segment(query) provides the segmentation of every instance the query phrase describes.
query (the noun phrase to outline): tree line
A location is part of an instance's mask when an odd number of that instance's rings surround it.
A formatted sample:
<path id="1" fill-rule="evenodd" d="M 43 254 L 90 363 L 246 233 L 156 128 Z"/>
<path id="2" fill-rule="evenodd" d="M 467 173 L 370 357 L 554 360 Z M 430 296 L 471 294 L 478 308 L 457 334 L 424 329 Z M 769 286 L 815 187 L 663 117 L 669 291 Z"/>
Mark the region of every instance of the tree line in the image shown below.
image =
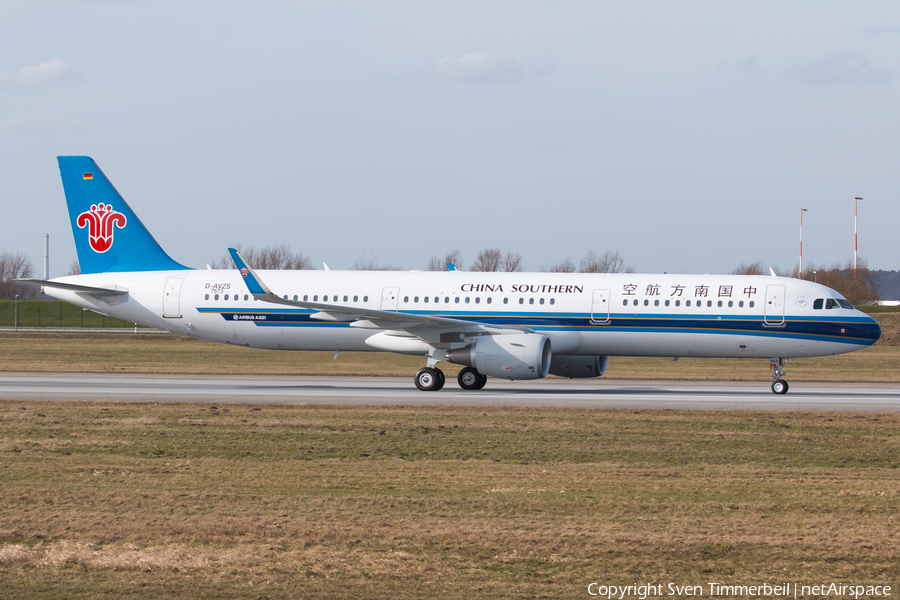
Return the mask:
<path id="1" fill-rule="evenodd" d="M 29 278 L 33 277 L 33 268 L 29 259 L 20 252 L 15 253 L 5 252 L 0 254 L 0 299 L 9 300 L 14 300 L 18 294 L 20 301 L 40 298 L 40 287 L 21 283 L 14 281 L 18 279 Z"/>
<path id="2" fill-rule="evenodd" d="M 870 270 L 865 259 L 860 259 L 855 270 L 851 262 L 823 267 L 811 263 L 805 266 L 802 274 L 795 269 L 789 272 L 773 268 L 777 275 L 815 281 L 836 290 L 855 305 L 873 302 L 879 298 L 879 272 Z M 468 270 L 461 252 L 457 248 L 442 256 L 434 255 L 427 264 L 428 271 L 447 271 L 450 263 L 458 270 L 467 270 L 475 272 L 522 272 L 522 254 L 495 248 L 486 248 L 479 252 Z M 2 252 L 0 256 L 0 299 L 11 300 L 18 294 L 20 300 L 40 298 L 40 289 L 36 286 L 19 283 L 14 280 L 33 277 L 34 269 L 29 259 L 22 253 Z M 254 269 L 291 270 L 311 270 L 315 268 L 307 255 L 292 250 L 288 245 L 268 246 L 260 248 L 237 245 L 237 249 Z M 634 273 L 636 269 L 628 264 L 618 251 L 608 251 L 600 255 L 591 250 L 577 264 L 569 258 L 539 270 L 546 272 L 573 273 Z M 363 256 L 354 261 L 353 270 L 379 271 L 394 271 L 403 270 L 399 266 L 381 263 L 374 258 Z M 770 275 L 770 270 L 760 261 L 739 265 L 731 274 Z M 215 269 L 231 269 L 236 268 L 229 253 L 208 265 Z M 72 275 L 81 273 L 76 260 L 70 267 L 67 274 Z"/>
<path id="3" fill-rule="evenodd" d="M 782 271 L 777 268 L 772 268 L 777 275 L 802 279 L 816 282 L 836 290 L 852 304 L 859 305 L 873 302 L 879 299 L 879 277 L 877 272 L 869 269 L 867 259 L 859 259 L 855 270 L 851 260 L 843 264 L 836 263 L 828 267 L 822 267 L 811 263 L 805 266 L 802 275 L 797 268 L 790 272 Z M 748 264 L 742 264 L 731 273 L 735 274 L 758 275 L 770 275 L 770 270 L 760 261 Z"/>

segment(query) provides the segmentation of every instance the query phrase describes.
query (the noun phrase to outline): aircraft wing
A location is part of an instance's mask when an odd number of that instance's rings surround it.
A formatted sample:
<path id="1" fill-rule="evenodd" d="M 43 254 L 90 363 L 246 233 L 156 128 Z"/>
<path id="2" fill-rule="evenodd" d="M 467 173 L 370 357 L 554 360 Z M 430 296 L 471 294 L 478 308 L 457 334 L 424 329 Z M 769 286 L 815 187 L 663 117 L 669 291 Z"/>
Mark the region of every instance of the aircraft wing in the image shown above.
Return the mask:
<path id="1" fill-rule="evenodd" d="M 491 335 L 534 332 L 530 328 L 488 324 L 466 320 L 357 307 L 311 302 L 287 300 L 274 294 L 234 248 L 228 248 L 230 253 L 243 277 L 251 294 L 260 301 L 320 311 L 310 315 L 310 318 L 326 321 L 350 322 L 350 326 L 371 329 L 384 329 L 405 332 L 430 344 L 450 343 L 451 339 L 455 341 L 463 338 L 453 336 L 457 333 Z"/>

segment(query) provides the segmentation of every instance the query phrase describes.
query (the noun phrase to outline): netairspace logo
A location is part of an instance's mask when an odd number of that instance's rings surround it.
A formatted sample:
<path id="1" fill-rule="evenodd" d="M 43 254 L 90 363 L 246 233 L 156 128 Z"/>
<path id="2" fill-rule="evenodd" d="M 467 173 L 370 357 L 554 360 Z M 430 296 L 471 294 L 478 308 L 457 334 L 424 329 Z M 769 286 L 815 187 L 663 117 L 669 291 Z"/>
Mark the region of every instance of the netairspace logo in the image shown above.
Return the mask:
<path id="1" fill-rule="evenodd" d="M 807 585 L 795 583 L 780 583 L 773 585 L 767 583 L 752 585 L 732 585 L 715 582 L 709 582 L 699 585 L 679 585 L 674 583 L 660 584 L 634 584 L 625 586 L 609 585 L 596 582 L 591 582 L 587 589 L 589 596 L 620 600 L 630 599 L 645 600 L 650 597 L 674 596 L 681 597 L 746 597 L 797 598 L 818 597 L 851 598 L 855 600 L 862 597 L 870 598 L 891 597 L 892 586 L 878 585 L 861 585 L 837 583 L 824 583 L 816 585 Z"/>

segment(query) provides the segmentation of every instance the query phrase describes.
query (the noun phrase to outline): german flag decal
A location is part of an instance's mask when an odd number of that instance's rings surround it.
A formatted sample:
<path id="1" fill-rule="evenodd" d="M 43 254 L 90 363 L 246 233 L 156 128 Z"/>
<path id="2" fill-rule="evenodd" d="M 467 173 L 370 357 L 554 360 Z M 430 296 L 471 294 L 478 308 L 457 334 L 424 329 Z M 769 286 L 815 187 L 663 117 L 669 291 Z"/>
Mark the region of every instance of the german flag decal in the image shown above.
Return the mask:
<path id="1" fill-rule="evenodd" d="M 83 175 L 83 179 L 86 180 L 92 180 L 93 176 L 93 174 L 91 173 L 84 173 Z"/>

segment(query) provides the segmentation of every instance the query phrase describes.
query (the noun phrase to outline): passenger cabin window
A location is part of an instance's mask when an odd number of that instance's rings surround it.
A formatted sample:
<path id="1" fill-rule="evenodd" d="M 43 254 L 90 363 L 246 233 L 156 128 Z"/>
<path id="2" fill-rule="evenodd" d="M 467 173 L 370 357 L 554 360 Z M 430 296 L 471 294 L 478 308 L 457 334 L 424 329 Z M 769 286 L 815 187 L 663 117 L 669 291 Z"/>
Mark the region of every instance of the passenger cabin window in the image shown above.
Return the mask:
<path id="1" fill-rule="evenodd" d="M 749 307 L 752 308 L 754 307 L 755 303 L 756 302 L 752 301 L 753 300 L 749 301 Z"/>
<path id="2" fill-rule="evenodd" d="M 460 297 L 455 297 L 455 303 L 459 303 L 460 301 Z"/>
<path id="3" fill-rule="evenodd" d="M 645 306 L 649 306 L 649 300 L 647 299 L 645 299 L 643 303 L 644 305 Z"/>
<path id="4" fill-rule="evenodd" d="M 293 301 L 296 302 L 298 299 L 298 295 L 294 295 L 293 297 Z"/>
<path id="5" fill-rule="evenodd" d="M 543 305 L 545 301 L 544 297 L 543 299 L 542 297 L 539 301 L 540 304 Z"/>
<path id="6" fill-rule="evenodd" d="M 449 303 L 450 301 L 450 297 L 448 296 L 447 295 L 444 299 L 445 303 Z"/>
<path id="7" fill-rule="evenodd" d="M 354 295 L 353 300 L 353 302 L 358 302 L 358 295 Z"/>
<path id="8" fill-rule="evenodd" d="M 655 300 L 654 301 L 654 306 L 659 306 L 659 300 L 657 299 Z"/>
<path id="9" fill-rule="evenodd" d="M 475 299 L 475 303 L 478 304 L 480 303 L 480 297 L 476 297 Z"/>
<path id="10" fill-rule="evenodd" d="M 208 294 L 205 295 L 205 300 L 209 300 L 210 295 Z"/>
<path id="11" fill-rule="evenodd" d="M 428 303 L 429 301 L 429 297 L 425 296 L 424 298 L 423 296 L 423 302 Z"/>
<path id="12" fill-rule="evenodd" d="M 534 304 L 534 298 L 529 298 L 529 304 L 532 305 Z"/>
<path id="13" fill-rule="evenodd" d="M 519 304 L 524 304 L 524 298 L 520 298 L 519 300 Z M 626 302 L 627 304 L 627 301 Z"/>
<path id="14" fill-rule="evenodd" d="M 555 299 L 553 298 L 550 299 L 550 304 L 553 305 L 555 304 Z"/>
<path id="15" fill-rule="evenodd" d="M 229 295 L 227 294 L 224 295 L 224 300 L 227 301 L 229 299 Z M 285 296 L 285 299 L 287 299 L 287 296 Z"/>
<path id="16" fill-rule="evenodd" d="M 404 303 L 408 303 L 409 301 L 409 297 L 407 296 L 405 296 L 403 301 Z"/>
<path id="17" fill-rule="evenodd" d="M 303 297 L 303 301 L 306 302 L 308 301 L 308 295 L 304 295 Z"/>
<path id="18" fill-rule="evenodd" d="M 368 302 L 368 297 L 367 295 L 363 297 L 363 302 Z"/>
<path id="19" fill-rule="evenodd" d="M 247 301 L 248 299 L 248 295 L 246 294 L 244 294 L 244 300 Z"/>
<path id="20" fill-rule="evenodd" d="M 685 305 L 686 307 L 690 307 L 691 306 L 691 302 L 690 300 L 686 300 Z"/>
<path id="21" fill-rule="evenodd" d="M 508 304 L 508 298 L 504 298 L 503 301 L 504 304 Z"/>
<path id="22" fill-rule="evenodd" d="M 487 297 L 486 301 L 489 305 L 490 304 L 492 303 L 492 299 L 491 297 Z"/>
<path id="23" fill-rule="evenodd" d="M 675 302 L 675 306 L 678 307 L 680 306 L 680 302 L 682 302 L 680 300 L 676 300 Z"/>

